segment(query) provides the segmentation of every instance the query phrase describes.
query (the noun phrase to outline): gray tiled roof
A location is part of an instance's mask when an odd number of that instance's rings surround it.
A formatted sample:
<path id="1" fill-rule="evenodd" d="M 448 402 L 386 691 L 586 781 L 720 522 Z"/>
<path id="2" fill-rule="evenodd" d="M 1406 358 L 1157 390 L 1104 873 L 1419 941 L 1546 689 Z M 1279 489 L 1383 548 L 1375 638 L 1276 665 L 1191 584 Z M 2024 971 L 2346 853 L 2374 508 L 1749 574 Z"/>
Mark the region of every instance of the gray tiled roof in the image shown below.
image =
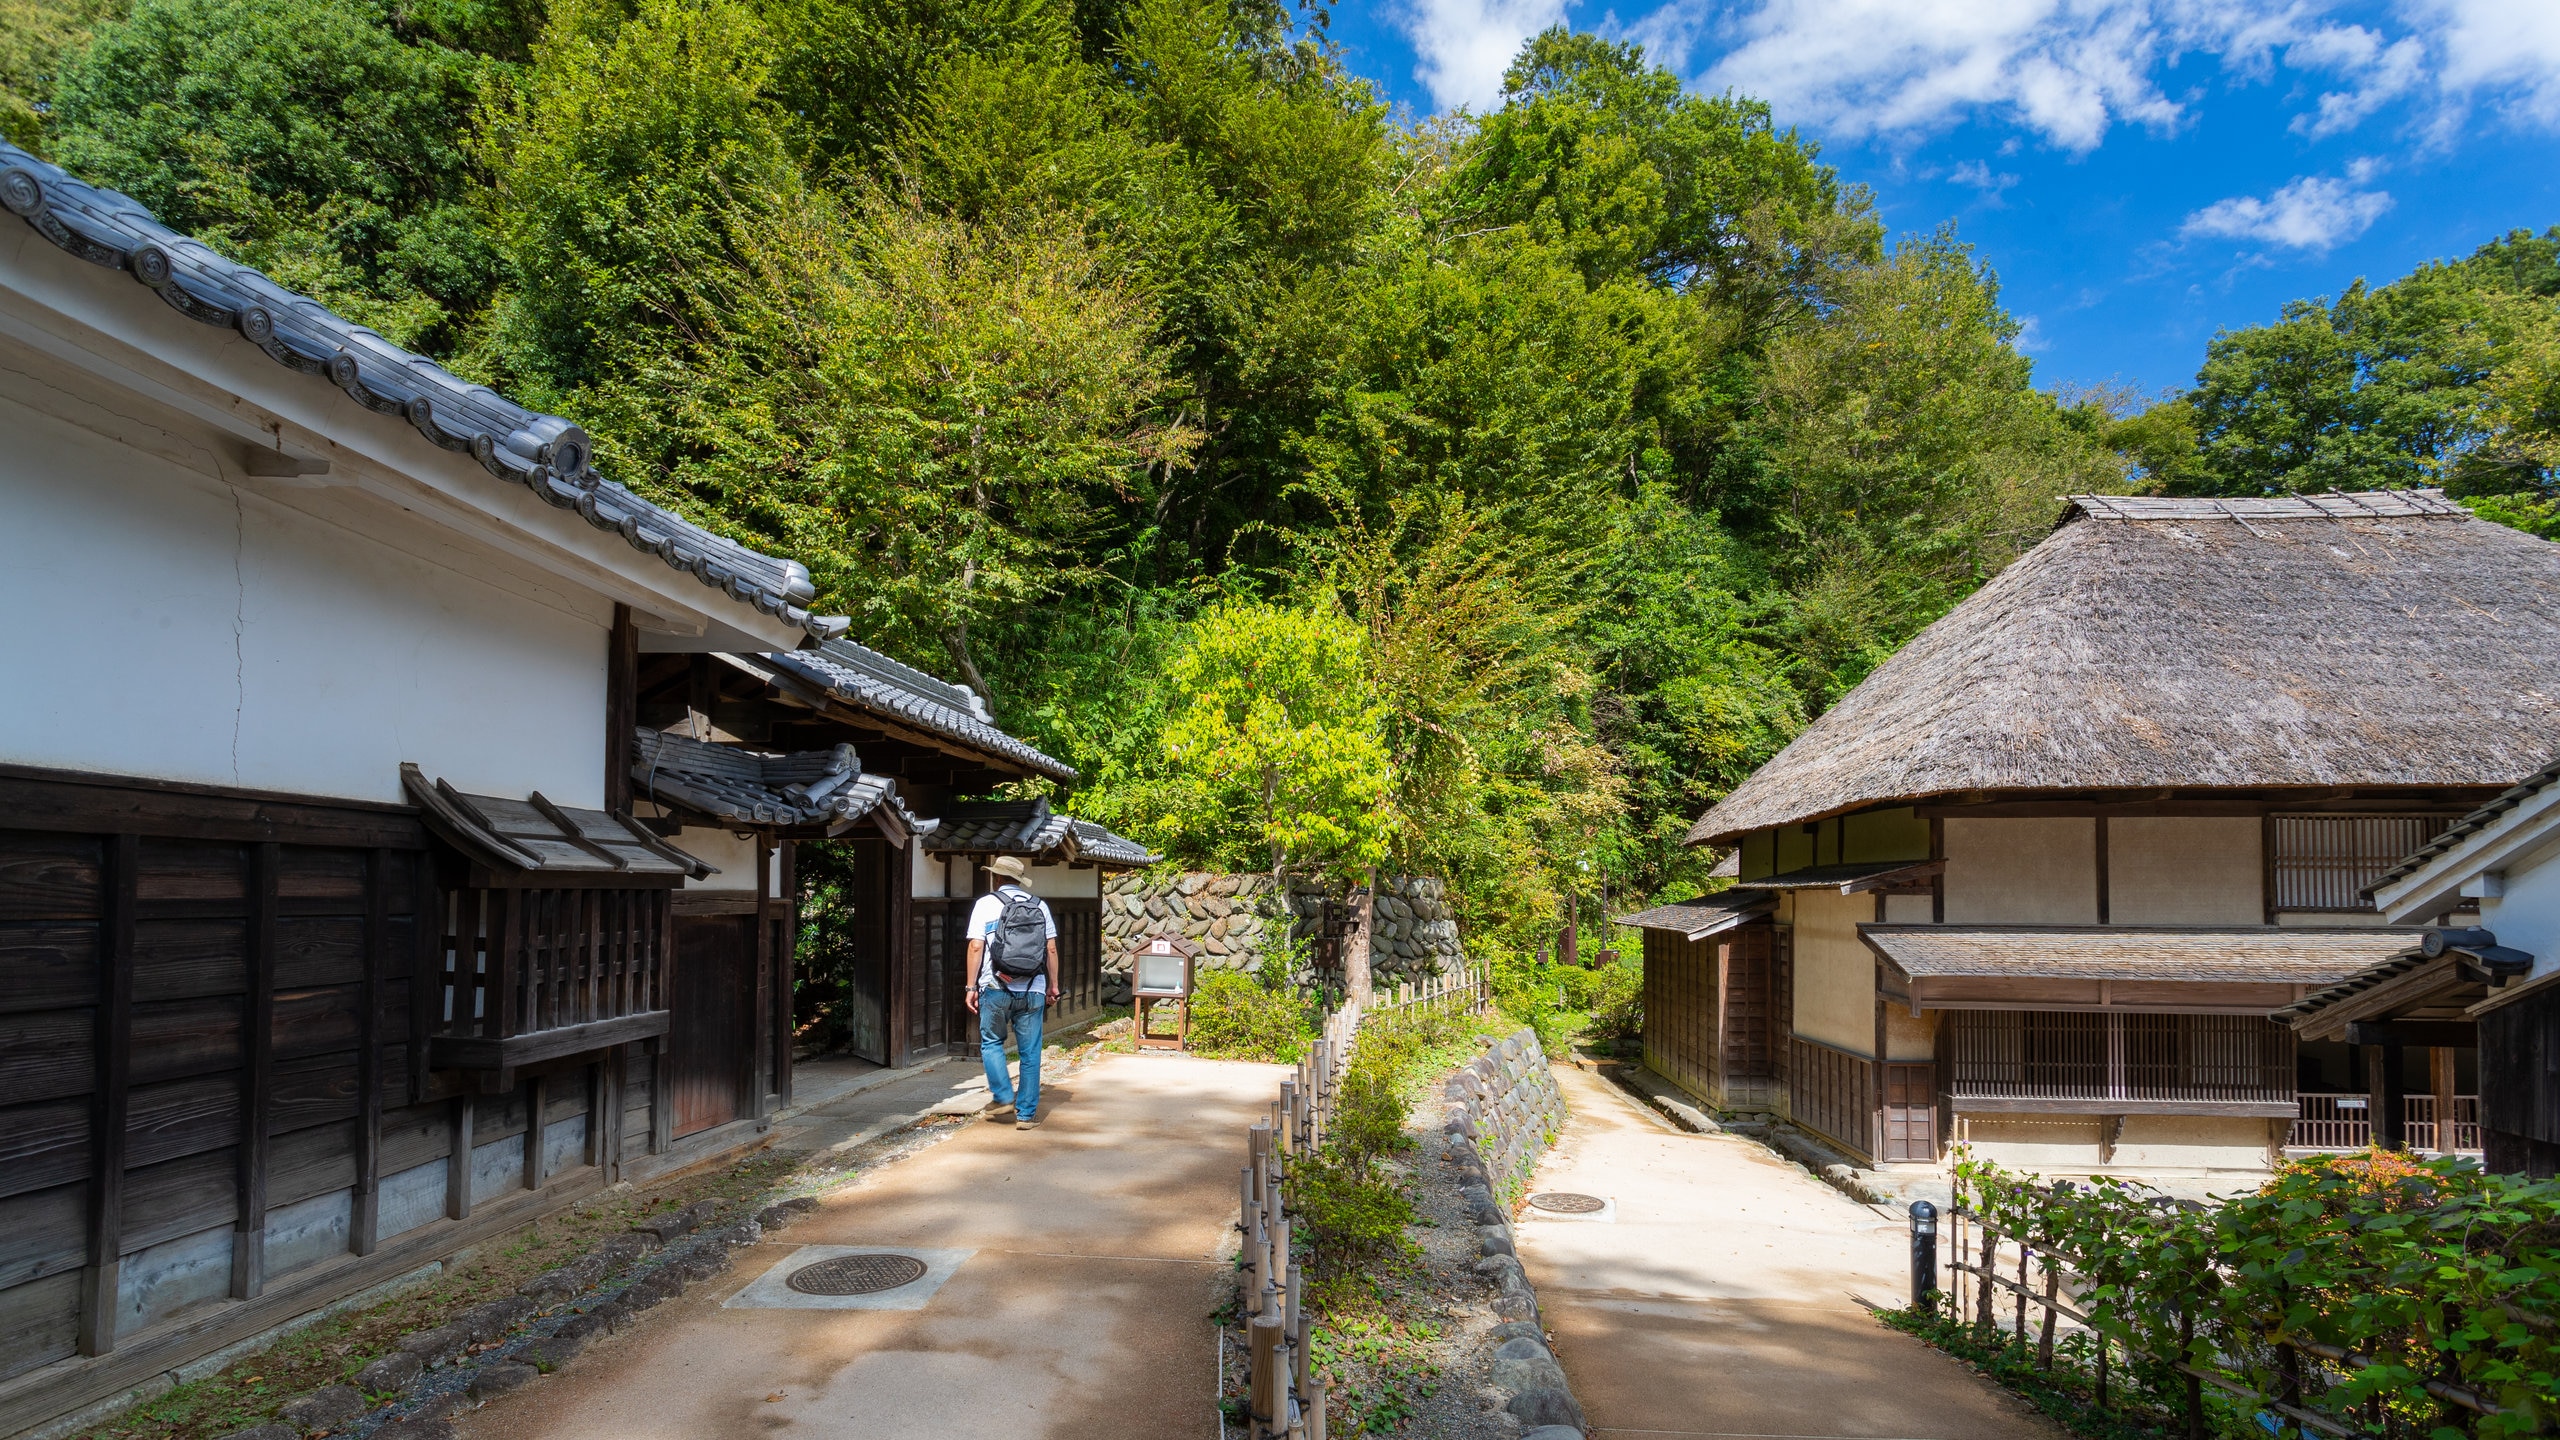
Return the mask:
<path id="1" fill-rule="evenodd" d="M 721 820 L 763 826 L 847 825 L 886 807 L 911 832 L 931 832 L 939 822 L 909 812 L 893 777 L 864 774 L 852 746 L 840 744 L 831 750 L 769 755 L 643 728 L 637 732 L 632 771 L 634 782 L 650 797 Z"/>
<path id="2" fill-rule="evenodd" d="M 442 779 L 428 779 L 414 763 L 401 765 L 404 789 L 432 831 L 482 865 L 501 871 L 537 872 L 547 876 L 646 877 L 678 883 L 719 873 L 717 869 L 607 811 L 557 806 L 535 791 L 527 800 L 460 793 Z"/>
<path id="3" fill-rule="evenodd" d="M 2284 983 L 2325 986 L 2341 982 L 2414 944 L 2414 931 L 2380 927 L 2296 928 L 2225 928 L 1918 925 L 1866 925 L 1858 927 L 1867 944 L 1913 978 L 1934 977 Z"/>
<path id="4" fill-rule="evenodd" d="M 1054 779 L 1071 780 L 1078 774 L 1072 767 L 1004 732 L 991 722 L 979 697 L 965 687 L 953 685 L 850 641 L 831 639 L 816 649 L 764 655 L 761 661 L 821 686 L 842 703 L 957 741 Z"/>
<path id="5" fill-rule="evenodd" d="M 2560 782 L 2560 760 L 2555 760 L 2468 814 L 2418 849 L 2360 893 L 2369 898 L 2384 886 L 2413 873 L 2485 829 L 2526 800 Z"/>
<path id="6" fill-rule="evenodd" d="M 0 142 L 0 202 L 58 248 L 101 267 L 126 272 L 190 320 L 236 331 L 278 363 L 334 386 L 370 410 L 404 420 L 441 449 L 468 454 L 497 479 L 524 486 L 554 506 L 572 511 L 744 604 L 822 639 L 843 633 L 846 619 L 812 615 L 806 607 L 816 594 L 805 566 L 759 553 L 713 534 L 603 478 L 592 467 L 592 447 L 581 428 L 562 418 L 530 412 L 489 389 L 466 381 L 161 224 L 138 203 L 116 192 L 87 184 L 13 146 Z"/>
<path id="7" fill-rule="evenodd" d="M 947 807 L 940 827 L 926 843 L 927 851 L 942 853 L 1011 854 L 1053 863 L 1079 862 L 1110 867 L 1141 868 L 1160 859 L 1143 846 L 1094 823 L 1052 810 L 1044 799 L 1017 801 L 970 802 Z"/>

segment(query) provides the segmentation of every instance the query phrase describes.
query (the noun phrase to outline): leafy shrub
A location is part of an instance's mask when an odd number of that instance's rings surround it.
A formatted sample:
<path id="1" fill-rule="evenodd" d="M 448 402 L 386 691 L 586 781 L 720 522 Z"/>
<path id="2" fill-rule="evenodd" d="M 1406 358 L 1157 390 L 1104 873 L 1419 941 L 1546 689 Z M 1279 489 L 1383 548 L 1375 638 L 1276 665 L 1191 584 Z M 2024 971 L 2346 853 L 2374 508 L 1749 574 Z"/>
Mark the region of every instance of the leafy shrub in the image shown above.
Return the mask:
<path id="1" fill-rule="evenodd" d="M 1318 1152 L 1297 1157 L 1287 1175 L 1290 1205 L 1305 1238 L 1312 1243 L 1318 1284 L 1375 1268 L 1383 1263 L 1420 1253 L 1405 1232 L 1416 1216 L 1399 1186 L 1373 1172 L 1372 1166 L 1329 1145 Z"/>
<path id="2" fill-rule="evenodd" d="M 1190 1050 L 1205 1057 L 1293 1063 L 1303 1056 L 1314 1032 L 1304 1003 L 1292 990 L 1265 984 L 1263 979 L 1239 971 L 1212 971 L 1198 980 L 1191 998 Z"/>
<path id="3" fill-rule="evenodd" d="M 2306 1403 L 2338 1414 L 2353 1409 L 2389 1415 L 2395 1432 L 2490 1436 L 2534 1433 L 2541 1417 L 2560 1408 L 2560 1182 L 2486 1174 L 2468 1161 L 2372 1151 L 2289 1163 L 2259 1190 L 2210 1207 L 2180 1204 L 2146 1187 L 2102 1176 L 2085 1185 L 2046 1185 L 1968 1157 L 1956 1166 L 1971 1209 L 1991 1229 L 2067 1259 L 2078 1273 L 2094 1329 L 2134 1352 L 2225 1371 L 2268 1394 L 2281 1387 L 2279 1342 L 2335 1347 L 2370 1360 L 2350 1367 L 2303 1360 Z M 2468 1387 L 2506 1413 L 2479 1417 L 2427 1391 L 2429 1381 Z M 2198 1317 L 2191 1339 L 2180 1333 L 2181 1313 Z M 2158 1385 L 2181 1383 L 2154 1364 Z"/>
<path id="4" fill-rule="evenodd" d="M 1620 962 L 1592 971 L 1586 1004 L 1590 1016 L 1582 1033 L 1591 1039 L 1610 1041 L 1640 1039 L 1643 1027 L 1642 994 L 1642 963 L 1622 958 Z"/>

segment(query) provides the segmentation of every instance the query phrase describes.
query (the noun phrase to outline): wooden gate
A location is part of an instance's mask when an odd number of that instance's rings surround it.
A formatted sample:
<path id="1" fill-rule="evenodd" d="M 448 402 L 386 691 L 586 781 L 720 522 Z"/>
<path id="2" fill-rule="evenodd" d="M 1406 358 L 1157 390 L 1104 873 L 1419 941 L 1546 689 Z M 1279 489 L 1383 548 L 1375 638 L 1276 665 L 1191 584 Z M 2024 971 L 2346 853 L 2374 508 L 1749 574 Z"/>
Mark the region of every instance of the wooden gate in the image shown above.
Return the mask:
<path id="1" fill-rule="evenodd" d="M 1938 1158 L 1936 1065 L 1932 1062 L 1914 1063 L 1890 1062 L 1883 1065 L 1884 1097 L 1881 1115 L 1879 1160 L 1933 1162 Z"/>
<path id="2" fill-rule="evenodd" d="M 750 1114 L 749 1079 L 753 1066 L 752 998 L 755 994 L 756 918 L 752 915 L 678 915 L 673 921 L 674 955 L 668 989 L 673 1025 L 665 1043 L 663 1101 L 673 1107 L 672 1135 L 684 1137 Z"/>

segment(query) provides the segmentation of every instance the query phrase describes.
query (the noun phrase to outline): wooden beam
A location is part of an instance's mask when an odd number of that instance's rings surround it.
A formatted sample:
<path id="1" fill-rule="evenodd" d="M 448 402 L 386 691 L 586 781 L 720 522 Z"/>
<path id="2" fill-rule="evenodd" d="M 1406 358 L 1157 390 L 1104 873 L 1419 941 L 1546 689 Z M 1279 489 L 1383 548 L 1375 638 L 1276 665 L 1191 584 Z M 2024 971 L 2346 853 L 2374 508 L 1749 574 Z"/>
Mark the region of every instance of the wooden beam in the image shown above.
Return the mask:
<path id="1" fill-rule="evenodd" d="M 2256 1118 L 2289 1118 L 2298 1114 L 2299 1100 L 2289 1098 L 2259 1101 L 2150 1100 L 2115 1097 L 2007 1097 L 1954 1095 L 1948 1097 L 1951 1109 L 1972 1114 L 2063 1114 L 2100 1116 L 2134 1114 L 2151 1114 Z"/>
<path id="2" fill-rule="evenodd" d="M 796 862 L 796 841 L 783 841 L 780 846 L 781 864 L 780 900 L 783 910 L 778 937 L 777 991 L 774 1021 L 779 1062 L 779 1107 L 789 1110 L 793 1095 L 796 943 L 800 896 Z"/>
<path id="3" fill-rule="evenodd" d="M 433 1038 L 433 1063 L 437 1068 L 506 1071 L 666 1034 L 670 1027 L 670 1013 L 663 1009 L 510 1036 L 439 1035 Z"/>
<path id="4" fill-rule="evenodd" d="M 525 1081 L 522 1086 L 528 1126 L 522 1138 L 523 1146 L 522 1183 L 524 1190 L 540 1190 L 544 1176 L 544 1114 L 547 1107 L 548 1077 L 537 1075 Z"/>
<path id="5" fill-rule="evenodd" d="M 2111 898 L 2108 815 L 2101 813 L 2094 818 L 2095 908 L 2097 923 L 2103 925 L 2110 923 Z"/>
<path id="6" fill-rule="evenodd" d="M 82 1355 L 105 1355 L 114 1349 L 120 1276 L 122 1206 L 127 1136 L 134 966 L 134 919 L 139 837 L 125 833 L 104 841 L 103 907 L 97 946 L 98 996 L 94 1034 L 94 1070 L 87 1224 L 87 1263 L 83 1276 L 78 1350 Z"/>
<path id="7" fill-rule="evenodd" d="M 752 1001 L 748 1011 L 752 1040 L 748 1048 L 751 1084 L 747 1091 L 750 1115 L 760 1119 L 774 1112 L 771 1102 L 778 1094 L 773 1068 L 774 1034 L 768 1021 L 776 988 L 775 973 L 776 958 L 764 906 L 772 892 L 771 871 L 774 854 L 769 836 L 758 830 L 754 839 L 755 905 L 752 922 L 754 979 Z"/>
<path id="8" fill-rule="evenodd" d="M 387 855 L 378 849 L 366 852 L 365 903 L 362 968 L 359 984 L 357 1055 L 358 1103 L 354 1187 L 351 1211 L 349 1245 L 353 1254 L 369 1256 L 378 1245 L 383 1038 L 379 1030 L 383 989 L 390 961 Z"/>
<path id="9" fill-rule="evenodd" d="M 2352 1046 L 2377 1046 L 2394 1045 L 2427 1047 L 2447 1051 L 2456 1048 L 2477 1048 L 2477 1022 L 2465 1020 L 2451 1021 L 2400 1020 L 2396 1021 L 2361 1021 L 2348 1024 L 2344 1031 L 2344 1042 Z"/>
<path id="10" fill-rule="evenodd" d="M 470 1094 L 463 1094 L 452 1100 L 451 1136 L 447 1170 L 446 1215 L 457 1221 L 468 1219 L 472 1209 L 472 1176 L 476 1101 Z"/>
<path id="11" fill-rule="evenodd" d="M 629 605 L 616 603 L 607 639 L 607 690 L 605 710 L 605 770 L 603 796 L 607 812 L 628 815 L 632 807 L 631 780 L 638 681 L 638 634 Z"/>
<path id="12" fill-rule="evenodd" d="M 309 796 L 0 764 L 0 811 L 13 829 L 174 838 L 247 844 L 272 841 L 354 847 L 425 848 L 426 832 L 409 807 L 371 802 L 314 802 Z"/>
<path id="13" fill-rule="evenodd" d="M 243 1044 L 236 1177 L 236 1212 L 230 1295 L 236 1299 L 254 1298 L 264 1289 L 264 1220 L 266 1208 L 268 1133 L 273 1084 L 273 1010 L 277 941 L 276 905 L 281 846 L 271 841 L 250 848 L 246 992 L 243 1002 Z"/>

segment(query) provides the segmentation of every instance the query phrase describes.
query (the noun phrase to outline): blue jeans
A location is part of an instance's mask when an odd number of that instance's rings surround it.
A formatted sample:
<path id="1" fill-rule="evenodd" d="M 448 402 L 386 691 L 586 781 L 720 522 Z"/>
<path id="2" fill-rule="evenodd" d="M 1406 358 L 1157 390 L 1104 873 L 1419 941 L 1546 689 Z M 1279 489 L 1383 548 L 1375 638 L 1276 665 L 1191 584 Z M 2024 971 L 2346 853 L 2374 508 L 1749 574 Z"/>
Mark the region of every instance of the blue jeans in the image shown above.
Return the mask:
<path id="1" fill-rule="evenodd" d="M 1014 1103 L 1019 1119 L 1035 1119 L 1038 1109 L 1042 1040 L 1047 997 L 1038 993 L 1017 993 L 999 986 L 980 990 L 979 1023 L 982 1057 L 993 1104 Z M 1020 1078 L 1018 1088 L 1009 1078 L 1004 1044 L 1009 1026 L 1020 1058 Z"/>

